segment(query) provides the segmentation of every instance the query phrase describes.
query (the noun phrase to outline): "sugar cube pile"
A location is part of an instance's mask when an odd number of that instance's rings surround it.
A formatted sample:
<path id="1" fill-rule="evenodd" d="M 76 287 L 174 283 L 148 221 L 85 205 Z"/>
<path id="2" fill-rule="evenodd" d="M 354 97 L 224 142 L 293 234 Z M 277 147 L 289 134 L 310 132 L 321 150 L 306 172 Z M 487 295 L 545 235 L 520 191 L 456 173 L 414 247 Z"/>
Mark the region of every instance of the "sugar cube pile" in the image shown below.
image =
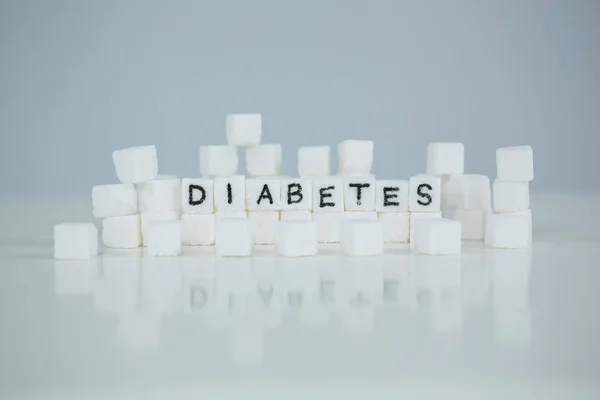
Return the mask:
<path id="1" fill-rule="evenodd" d="M 171 175 L 159 175 L 157 149 L 154 145 L 132 147 L 115 151 L 112 158 L 118 183 L 98 185 L 92 188 L 93 217 L 102 219 L 101 239 L 105 248 L 131 249 L 146 246 L 148 256 L 179 256 L 186 246 L 214 246 L 215 255 L 223 257 L 244 257 L 252 255 L 255 245 L 272 245 L 277 255 L 285 257 L 306 257 L 318 254 L 319 243 L 339 243 L 340 252 L 349 256 L 370 256 L 384 253 L 386 243 L 407 243 L 410 250 L 420 254 L 436 256 L 460 254 L 462 240 L 479 240 L 494 248 L 528 248 L 532 242 L 532 220 L 529 202 L 529 184 L 533 179 L 533 152 L 530 146 L 504 147 L 496 150 L 497 177 L 492 183 L 487 175 L 465 173 L 465 149 L 462 143 L 431 143 L 427 148 L 426 173 L 413 175 L 405 179 L 377 179 L 373 174 L 374 142 L 366 140 L 344 140 L 337 145 L 338 166 L 336 174 L 332 173 L 331 146 L 302 146 L 297 151 L 297 177 L 282 176 L 282 145 L 275 143 L 262 143 L 262 116 L 258 114 L 231 114 L 226 117 L 226 144 L 199 146 L 199 176 L 181 178 Z M 55 257 L 63 259 L 85 259 L 98 255 L 98 231 L 94 224 L 66 223 L 54 227 Z M 241 172 L 238 156 L 241 147 L 245 153 L 245 174 Z"/>

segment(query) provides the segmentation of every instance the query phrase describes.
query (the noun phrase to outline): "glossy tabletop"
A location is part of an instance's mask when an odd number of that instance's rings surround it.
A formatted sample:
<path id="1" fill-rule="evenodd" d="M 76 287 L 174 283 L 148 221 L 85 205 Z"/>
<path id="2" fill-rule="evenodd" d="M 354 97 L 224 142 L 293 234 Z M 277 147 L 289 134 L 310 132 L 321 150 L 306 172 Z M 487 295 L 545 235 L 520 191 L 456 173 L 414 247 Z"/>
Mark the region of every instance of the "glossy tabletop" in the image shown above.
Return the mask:
<path id="1" fill-rule="evenodd" d="M 321 245 L 319 256 L 295 259 L 276 257 L 271 246 L 257 247 L 253 258 L 217 258 L 210 247 L 185 247 L 182 257 L 148 257 L 143 250 L 105 250 L 95 259 L 87 261 L 57 261 L 52 258 L 52 224 L 63 221 L 91 221 L 89 199 L 4 201 L 0 213 L 0 398 L 197 398 L 202 394 L 212 398 L 367 398 L 389 398 L 407 394 L 411 398 L 538 398 L 600 399 L 600 217 L 593 211 L 600 203 L 600 195 L 539 195 L 532 198 L 534 245 L 528 250 L 493 250 L 478 242 L 465 242 L 462 256 L 433 257 L 411 254 L 406 245 L 387 245 L 383 255 L 363 258 L 342 256 L 337 245 Z"/>

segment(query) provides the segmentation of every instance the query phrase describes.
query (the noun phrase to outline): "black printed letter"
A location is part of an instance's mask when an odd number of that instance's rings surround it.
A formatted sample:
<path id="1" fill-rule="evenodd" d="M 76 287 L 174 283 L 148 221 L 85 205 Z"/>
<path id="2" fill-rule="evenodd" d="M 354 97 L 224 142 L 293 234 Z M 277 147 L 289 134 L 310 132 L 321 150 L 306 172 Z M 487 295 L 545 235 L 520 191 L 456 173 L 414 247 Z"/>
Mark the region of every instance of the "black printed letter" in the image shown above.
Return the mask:
<path id="1" fill-rule="evenodd" d="M 273 204 L 273 199 L 270 192 L 269 188 L 267 184 L 264 184 L 263 188 L 261 192 L 257 201 L 257 204 L 260 204 L 261 200 L 264 199 L 268 199 L 270 204 Z"/>
<path id="2" fill-rule="evenodd" d="M 332 197 L 332 193 L 324 193 L 328 190 L 332 190 L 336 188 L 333 186 L 329 186 L 324 188 L 319 189 L 320 197 L 320 205 L 319 203 L 320 208 L 329 207 L 335 207 L 335 203 L 333 202 L 324 202 L 324 198 Z"/>
<path id="3" fill-rule="evenodd" d="M 232 188 L 231 183 L 227 183 L 227 188 L 228 204 L 232 204 L 233 199 L 232 192 Z"/>
<path id="4" fill-rule="evenodd" d="M 189 185 L 188 191 L 189 195 L 189 197 L 188 201 L 189 205 L 194 206 L 202 204 L 206 198 L 206 193 L 205 189 L 201 186 L 199 185 L 195 185 L 191 184 L 193 185 Z M 201 192 L 201 196 L 199 200 L 194 200 L 193 194 L 194 190 L 198 190 Z"/>
<path id="5" fill-rule="evenodd" d="M 421 197 L 427 199 L 427 201 L 425 201 L 417 200 L 417 203 L 423 206 L 427 206 L 431 204 L 433 200 L 430 194 L 426 193 L 423 192 L 423 188 L 425 188 L 429 190 L 432 190 L 432 186 L 428 184 L 419 184 L 417 190 L 417 194 Z"/>
<path id="6" fill-rule="evenodd" d="M 287 204 L 289 205 L 297 203 L 299 203 L 303 200 L 302 187 L 299 183 L 293 183 L 288 185 L 287 194 Z M 292 200 L 292 196 L 297 196 L 297 200 Z M 297 190 L 292 191 L 292 188 L 294 188 Z"/>
<path id="7" fill-rule="evenodd" d="M 389 199 L 394 199 L 398 197 L 398 195 L 394 193 L 392 194 L 388 193 L 390 192 L 397 192 L 401 189 L 398 187 L 384 187 L 383 190 L 384 201 L 383 204 L 384 207 L 391 206 L 399 206 L 399 202 L 395 201 L 389 201 Z"/>
<path id="8" fill-rule="evenodd" d="M 351 183 L 350 182 L 349 187 L 358 189 L 357 190 L 357 205 L 361 205 L 362 189 L 370 187 L 370 184 L 368 183 Z"/>

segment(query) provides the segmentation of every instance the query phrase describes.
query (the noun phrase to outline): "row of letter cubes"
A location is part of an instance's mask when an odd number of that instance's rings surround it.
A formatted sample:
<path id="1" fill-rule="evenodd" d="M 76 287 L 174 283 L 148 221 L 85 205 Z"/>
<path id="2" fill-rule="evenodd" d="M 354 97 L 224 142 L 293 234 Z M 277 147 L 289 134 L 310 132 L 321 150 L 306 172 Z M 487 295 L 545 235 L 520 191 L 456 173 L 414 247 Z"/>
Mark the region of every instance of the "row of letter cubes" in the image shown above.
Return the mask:
<path id="1" fill-rule="evenodd" d="M 376 180 L 373 176 L 333 177 L 311 179 L 305 178 L 281 178 L 275 177 L 253 178 L 237 175 L 212 179 L 160 179 L 136 185 L 124 184 L 94 186 L 93 192 L 94 217 L 108 217 L 132 214 L 138 212 L 176 210 L 181 209 L 183 213 L 195 214 L 249 210 L 255 211 L 302 210 L 318 212 L 359 211 L 398 212 L 416 211 L 421 212 L 440 212 L 441 188 L 440 177 L 419 175 L 406 180 Z"/>

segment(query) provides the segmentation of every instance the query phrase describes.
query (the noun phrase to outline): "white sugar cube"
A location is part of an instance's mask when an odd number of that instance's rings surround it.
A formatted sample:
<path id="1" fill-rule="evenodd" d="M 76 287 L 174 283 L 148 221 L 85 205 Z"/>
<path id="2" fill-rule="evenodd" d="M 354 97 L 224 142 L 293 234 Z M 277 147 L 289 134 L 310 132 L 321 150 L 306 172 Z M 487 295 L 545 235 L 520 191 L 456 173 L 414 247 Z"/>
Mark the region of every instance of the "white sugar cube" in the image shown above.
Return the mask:
<path id="1" fill-rule="evenodd" d="M 241 218 L 247 218 L 248 214 L 247 211 L 243 210 L 245 211 L 225 211 L 223 212 L 219 211 L 215 212 L 215 219 L 217 222 L 222 219 Z"/>
<path id="2" fill-rule="evenodd" d="M 282 209 L 281 198 L 281 182 L 279 178 L 266 177 L 264 178 L 250 178 L 246 179 L 246 188 L 245 190 L 246 198 L 245 202 L 247 210 L 259 211 L 274 211 Z"/>
<path id="3" fill-rule="evenodd" d="M 385 243 L 405 243 L 409 242 L 410 230 L 410 217 L 408 212 L 383 212 L 378 214 L 379 221 L 381 222 L 383 231 L 383 239 Z"/>
<path id="4" fill-rule="evenodd" d="M 412 212 L 439 212 L 441 209 L 441 181 L 439 177 L 430 175 L 417 175 L 410 178 L 409 183 L 409 210 Z"/>
<path id="5" fill-rule="evenodd" d="M 260 144 L 262 133 L 262 118 L 260 114 L 231 114 L 226 116 L 226 123 L 227 141 L 230 146 L 252 146 Z"/>
<path id="6" fill-rule="evenodd" d="M 214 181 L 211 179 L 197 179 L 183 178 L 181 184 L 181 206 L 183 214 L 210 214 L 214 212 Z"/>
<path id="7" fill-rule="evenodd" d="M 421 212 L 410 212 L 410 224 L 409 241 L 411 244 L 411 249 L 414 248 L 414 227 L 416 226 L 417 222 L 423 219 L 431 219 L 442 218 L 442 212 L 434 212 L 430 213 L 428 212 L 423 213 Z"/>
<path id="8" fill-rule="evenodd" d="M 488 176 L 479 174 L 466 174 L 462 175 L 455 175 L 450 177 L 446 185 L 446 191 L 445 195 L 449 197 L 448 206 L 468 210 L 486 210 L 491 208 L 491 194 L 490 181 Z"/>
<path id="9" fill-rule="evenodd" d="M 176 256 L 181 254 L 182 248 L 182 236 L 181 221 L 177 220 L 170 221 L 154 221 L 148 224 L 145 239 L 146 237 L 148 248 L 148 254 L 151 256 Z"/>
<path id="10" fill-rule="evenodd" d="M 461 223 L 454 220 L 438 218 L 440 219 L 423 219 L 415 223 L 414 232 L 414 248 L 417 253 L 431 255 L 452 255 L 461 253 L 461 240 L 462 236 L 461 229 Z"/>
<path id="11" fill-rule="evenodd" d="M 285 211 L 281 211 L 280 214 L 280 220 L 284 221 L 287 220 L 304 220 L 308 221 L 312 220 L 312 213 L 311 211 L 303 210 L 289 210 Z"/>
<path id="12" fill-rule="evenodd" d="M 317 227 L 317 238 L 319 243 L 338 243 L 340 240 L 340 230 L 345 212 L 319 212 L 317 213 L 313 213 L 312 217 Z"/>
<path id="13" fill-rule="evenodd" d="M 216 211 L 244 211 L 246 208 L 246 178 L 242 175 L 233 175 L 235 176 L 223 177 L 216 177 L 214 180 L 214 203 Z"/>
<path id="14" fill-rule="evenodd" d="M 93 216 L 98 218 L 127 215 L 136 213 L 138 208 L 137 193 L 135 186 L 132 184 L 111 184 L 109 185 L 100 185 L 92 187 Z"/>
<path id="15" fill-rule="evenodd" d="M 118 179 L 123 183 L 139 183 L 151 180 L 156 178 L 158 174 L 158 165 L 156 148 L 153 144 L 149 146 L 144 146 L 132 147 L 114 151 L 112 157 Z"/>
<path id="16" fill-rule="evenodd" d="M 533 237 L 533 236 L 532 213 L 530 209 L 525 210 L 521 211 L 507 213 L 503 213 L 501 214 L 507 215 L 518 216 L 526 218 L 528 227 L 529 229 L 528 236 L 528 240 L 531 245 Z M 487 224 L 487 219 L 490 215 L 495 214 L 490 210 L 489 209 L 486 213 L 486 222 Z"/>
<path id="17" fill-rule="evenodd" d="M 488 213 L 486 217 L 486 224 L 485 241 L 490 247 L 511 249 L 524 248 L 529 247 L 531 240 L 531 218 L 521 214 L 498 214 Z"/>
<path id="18" fill-rule="evenodd" d="M 356 211 L 350 211 L 348 212 L 344 212 L 343 215 L 343 221 L 350 220 L 358 219 L 363 220 L 378 220 L 378 217 L 377 212 L 371 211 L 366 212 Z"/>
<path id="19" fill-rule="evenodd" d="M 253 244 L 250 221 L 245 218 L 223 218 L 218 221 L 216 225 L 215 236 L 215 251 L 218 256 L 249 256 L 252 254 Z"/>
<path id="20" fill-rule="evenodd" d="M 148 233 L 147 231 L 148 227 L 151 222 L 162 221 L 170 221 L 179 220 L 181 216 L 180 210 L 170 210 L 167 211 L 142 212 L 141 215 L 142 242 L 143 246 L 147 246 L 147 237 Z"/>
<path id="21" fill-rule="evenodd" d="M 331 151 L 330 146 L 307 146 L 298 148 L 298 176 L 305 178 L 320 178 L 329 176 L 331 174 L 330 169 L 331 162 L 330 159 L 330 155 Z"/>
<path id="22" fill-rule="evenodd" d="M 281 181 L 281 210 L 304 210 L 308 211 L 312 210 L 313 204 L 312 180 L 307 178 L 283 178 Z"/>
<path id="23" fill-rule="evenodd" d="M 379 212 L 397 212 L 404 213 L 408 211 L 409 197 L 409 182 L 406 180 L 377 180 L 375 186 L 375 210 Z"/>
<path id="24" fill-rule="evenodd" d="M 238 157 L 237 148 L 233 146 L 223 145 L 211 145 L 209 146 L 201 146 L 199 150 L 200 166 L 200 174 L 204 177 L 219 177 L 235 175 L 238 168 Z"/>
<path id="25" fill-rule="evenodd" d="M 316 255 L 318 250 L 317 231 L 316 223 L 312 221 L 282 221 L 278 222 L 276 226 L 277 232 L 275 246 L 277 254 L 282 256 L 289 257 L 312 256 Z"/>
<path id="26" fill-rule="evenodd" d="M 441 143 L 429 143 L 427 150 L 427 173 L 433 175 L 449 175 L 464 174 L 464 147 L 463 143 Z"/>
<path id="27" fill-rule="evenodd" d="M 54 257 L 58 259 L 87 259 L 95 257 L 98 253 L 98 231 L 94 224 L 88 223 L 63 223 L 54 226 Z"/>
<path id="28" fill-rule="evenodd" d="M 215 241 L 214 239 L 215 235 L 215 214 L 182 214 L 181 219 L 181 226 L 182 244 L 186 246 L 194 246 L 213 245 Z"/>
<path id="29" fill-rule="evenodd" d="M 453 219 L 461 223 L 462 229 L 462 239 L 467 240 L 483 240 L 485 236 L 485 224 L 486 216 L 489 210 L 477 210 L 453 209 Z"/>
<path id="30" fill-rule="evenodd" d="M 279 211 L 248 211 L 248 219 L 250 222 L 253 240 L 253 244 L 274 244 L 275 229 L 275 225 L 279 219 Z"/>
<path id="31" fill-rule="evenodd" d="M 325 178 L 317 178 L 313 180 L 313 212 L 317 213 L 324 212 L 334 212 L 338 211 L 340 212 L 344 211 L 343 179 L 339 177 L 329 177 Z"/>
<path id="32" fill-rule="evenodd" d="M 158 211 L 164 211 L 181 209 L 182 202 L 181 197 L 181 179 L 159 179 L 141 183 L 137 185 L 139 212 Z"/>
<path id="33" fill-rule="evenodd" d="M 503 181 L 496 179 L 493 184 L 493 207 L 495 212 L 510 212 L 523 211 L 529 209 L 530 205 L 529 186 L 528 182 Z"/>
<path id="34" fill-rule="evenodd" d="M 383 231 L 381 222 L 377 220 L 351 219 L 343 222 L 341 230 L 340 245 L 342 253 L 353 256 L 369 256 L 383 253 Z"/>
<path id="35" fill-rule="evenodd" d="M 142 244 L 141 223 L 140 213 L 131 215 L 105 218 L 103 221 L 102 238 L 105 246 L 111 248 L 121 248 L 125 249 L 136 248 Z"/>
<path id="36" fill-rule="evenodd" d="M 533 155 L 532 148 L 529 146 L 516 146 L 514 147 L 508 147 L 498 148 L 496 152 L 497 178 L 504 181 L 532 181 L 534 178 Z"/>
<path id="37" fill-rule="evenodd" d="M 282 146 L 279 144 L 262 144 L 264 145 L 251 146 L 246 148 L 246 170 L 250 176 L 277 176 L 281 174 L 282 154 Z"/>
<path id="38" fill-rule="evenodd" d="M 370 175 L 361 177 L 357 176 L 346 176 L 343 178 L 344 196 L 345 211 L 375 211 L 375 195 L 376 189 L 374 176 Z"/>
<path id="39" fill-rule="evenodd" d="M 372 141 L 362 140 L 346 140 L 338 143 L 338 168 L 340 173 L 345 174 L 370 174 L 372 167 L 374 147 L 374 143 Z"/>

